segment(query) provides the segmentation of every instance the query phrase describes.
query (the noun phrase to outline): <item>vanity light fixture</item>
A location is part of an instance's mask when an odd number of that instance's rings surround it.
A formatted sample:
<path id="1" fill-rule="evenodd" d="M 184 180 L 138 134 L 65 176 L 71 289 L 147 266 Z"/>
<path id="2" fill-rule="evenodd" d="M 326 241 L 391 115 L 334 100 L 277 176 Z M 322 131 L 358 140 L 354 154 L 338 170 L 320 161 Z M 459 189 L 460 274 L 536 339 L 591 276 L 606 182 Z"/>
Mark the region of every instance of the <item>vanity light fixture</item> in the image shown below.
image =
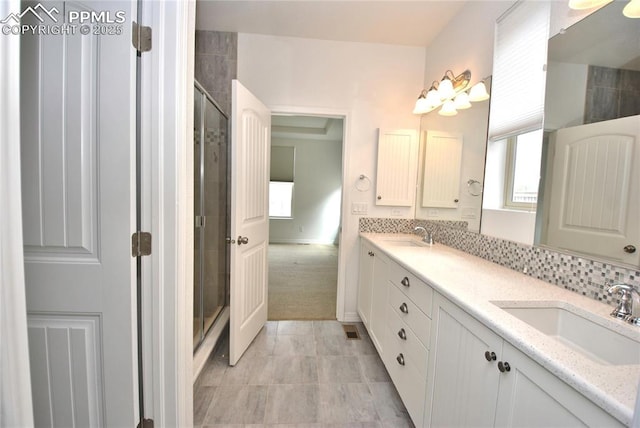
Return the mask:
<path id="1" fill-rule="evenodd" d="M 485 78 L 474 85 L 469 91 L 469 101 L 473 102 L 477 102 L 487 100 L 490 98 L 489 92 L 488 94 L 484 81 L 485 82 L 486 78 Z"/>
<path id="2" fill-rule="evenodd" d="M 623 15 L 629 18 L 640 18 L 640 0 L 630 0 L 628 4 L 624 7 L 623 11 Z"/>
<path id="3" fill-rule="evenodd" d="M 569 8 L 576 10 L 589 9 L 604 5 L 611 2 L 613 0 L 569 0 Z M 623 12 L 623 16 L 630 18 L 640 18 L 640 0 L 629 0 L 628 4 L 624 7 Z"/>
<path id="4" fill-rule="evenodd" d="M 421 115 L 428 113 L 440 107 L 439 114 L 445 116 L 452 116 L 456 115 L 458 110 L 467 109 L 472 106 L 471 102 L 483 101 L 489 98 L 489 95 L 484 84 L 484 80 L 480 82 L 468 89 L 471 78 L 471 73 L 468 69 L 456 76 L 451 70 L 447 70 L 440 82 L 434 81 L 429 90 L 423 89 L 420 94 L 416 102 L 413 113 Z"/>

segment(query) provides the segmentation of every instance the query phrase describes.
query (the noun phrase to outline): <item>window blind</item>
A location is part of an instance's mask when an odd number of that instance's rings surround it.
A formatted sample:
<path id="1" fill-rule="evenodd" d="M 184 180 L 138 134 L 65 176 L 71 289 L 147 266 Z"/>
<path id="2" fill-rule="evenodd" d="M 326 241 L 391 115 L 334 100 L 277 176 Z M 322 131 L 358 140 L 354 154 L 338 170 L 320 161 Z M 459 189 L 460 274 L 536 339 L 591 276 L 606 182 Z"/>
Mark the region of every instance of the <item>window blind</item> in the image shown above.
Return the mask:
<path id="1" fill-rule="evenodd" d="M 549 2 L 529 1 L 521 0 L 500 17 L 496 24 L 490 117 L 489 126 L 489 140 L 495 141 L 526 132 L 542 128 L 543 119 L 545 84 L 545 65 L 547 58 L 547 48 L 549 28 L 550 10 Z"/>
<path id="2" fill-rule="evenodd" d="M 287 146 L 271 146 L 270 181 L 290 182 L 294 182 L 295 164 L 295 148 Z"/>

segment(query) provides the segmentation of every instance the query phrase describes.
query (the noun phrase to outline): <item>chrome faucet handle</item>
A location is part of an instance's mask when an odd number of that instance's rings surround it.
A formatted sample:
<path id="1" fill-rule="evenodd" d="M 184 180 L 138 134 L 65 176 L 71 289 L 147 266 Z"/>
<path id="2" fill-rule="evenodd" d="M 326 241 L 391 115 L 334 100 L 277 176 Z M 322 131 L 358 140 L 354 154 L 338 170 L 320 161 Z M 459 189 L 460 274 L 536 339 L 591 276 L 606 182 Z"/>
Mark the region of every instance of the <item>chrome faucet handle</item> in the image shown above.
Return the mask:
<path id="1" fill-rule="evenodd" d="M 607 290 L 609 294 L 619 293 L 620 301 L 617 307 L 612 311 L 610 315 L 619 319 L 624 319 L 633 315 L 633 295 L 634 291 L 640 297 L 640 293 L 632 286 L 621 283 L 617 283 L 610 286 Z"/>
<path id="2" fill-rule="evenodd" d="M 426 230 L 423 226 L 418 226 L 414 228 L 414 231 L 422 232 L 423 233 L 423 237 L 422 241 L 430 245 L 434 244 L 433 243 L 433 237 L 431 232 Z"/>

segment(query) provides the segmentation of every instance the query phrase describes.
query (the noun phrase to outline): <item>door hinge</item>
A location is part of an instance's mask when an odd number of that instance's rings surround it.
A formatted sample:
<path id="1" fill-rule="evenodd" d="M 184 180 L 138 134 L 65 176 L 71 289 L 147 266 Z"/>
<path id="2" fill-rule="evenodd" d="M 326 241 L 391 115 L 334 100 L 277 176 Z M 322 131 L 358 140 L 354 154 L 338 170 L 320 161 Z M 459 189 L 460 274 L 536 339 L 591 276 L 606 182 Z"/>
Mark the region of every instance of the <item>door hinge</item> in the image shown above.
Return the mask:
<path id="1" fill-rule="evenodd" d="M 137 22 L 133 21 L 132 24 L 132 43 L 134 47 L 139 53 L 146 52 L 150 51 L 152 47 L 152 31 L 151 27 L 139 25 Z"/>
<path id="2" fill-rule="evenodd" d="M 145 256 L 151 255 L 152 241 L 152 237 L 151 233 L 138 231 L 132 234 L 132 257 L 136 257 Z"/>
<path id="3" fill-rule="evenodd" d="M 154 428 L 154 421 L 151 419 L 144 419 L 137 424 L 137 428 Z"/>

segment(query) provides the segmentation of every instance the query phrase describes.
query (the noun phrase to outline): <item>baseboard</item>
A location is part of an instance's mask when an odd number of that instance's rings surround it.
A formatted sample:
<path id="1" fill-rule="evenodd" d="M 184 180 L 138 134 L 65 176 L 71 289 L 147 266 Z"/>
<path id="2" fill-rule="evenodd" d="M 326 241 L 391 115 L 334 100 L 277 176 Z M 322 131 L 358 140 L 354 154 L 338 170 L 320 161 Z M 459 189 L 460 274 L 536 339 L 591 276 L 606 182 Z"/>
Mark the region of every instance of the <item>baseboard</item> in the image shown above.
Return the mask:
<path id="1" fill-rule="evenodd" d="M 323 245 L 337 245 L 337 243 L 333 240 L 309 239 L 270 239 L 269 244 L 297 244 L 306 245 L 310 244 Z"/>
<path id="2" fill-rule="evenodd" d="M 361 322 L 361 320 L 357 312 L 345 312 L 344 317 L 343 319 L 339 319 L 338 321 L 343 322 Z"/>
<path id="3" fill-rule="evenodd" d="M 199 347 L 194 355 L 193 362 L 193 382 L 194 384 L 205 365 L 210 355 L 213 351 L 229 320 L 230 314 L 229 306 L 226 306 L 215 321 L 213 325 L 204 340 Z"/>

